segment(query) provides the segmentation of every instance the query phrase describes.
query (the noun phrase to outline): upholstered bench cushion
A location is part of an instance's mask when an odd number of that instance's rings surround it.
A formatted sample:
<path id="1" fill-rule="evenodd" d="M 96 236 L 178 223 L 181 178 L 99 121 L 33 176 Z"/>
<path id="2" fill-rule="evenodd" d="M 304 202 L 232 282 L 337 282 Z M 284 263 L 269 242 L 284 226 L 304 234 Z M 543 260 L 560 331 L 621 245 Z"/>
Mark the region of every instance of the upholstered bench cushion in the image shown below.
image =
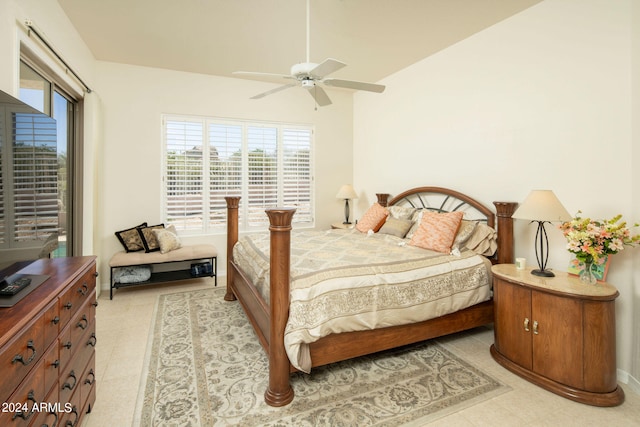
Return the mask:
<path id="1" fill-rule="evenodd" d="M 217 250 L 214 245 L 204 244 L 198 244 L 196 245 L 187 245 L 164 254 L 158 251 L 146 253 L 141 251 L 135 252 L 126 252 L 122 251 L 114 254 L 109 263 L 110 267 L 115 267 L 139 265 L 183 261 L 217 257 Z"/>

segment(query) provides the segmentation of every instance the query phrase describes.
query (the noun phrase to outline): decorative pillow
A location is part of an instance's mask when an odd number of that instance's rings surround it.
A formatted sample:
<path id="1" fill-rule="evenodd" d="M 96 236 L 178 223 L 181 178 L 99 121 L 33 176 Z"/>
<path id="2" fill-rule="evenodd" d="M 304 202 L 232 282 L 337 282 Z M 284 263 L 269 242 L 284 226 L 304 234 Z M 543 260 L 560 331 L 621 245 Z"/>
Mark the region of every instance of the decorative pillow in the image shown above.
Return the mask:
<path id="1" fill-rule="evenodd" d="M 141 227 L 146 227 L 147 223 L 145 222 L 135 227 L 124 230 L 115 232 L 115 234 L 118 239 L 123 246 L 126 252 L 132 252 L 144 250 L 144 246 L 139 234 L 137 230 Z"/>
<path id="2" fill-rule="evenodd" d="M 358 231 L 366 233 L 370 230 L 377 232 L 384 223 L 389 213 L 388 210 L 376 202 L 368 209 L 358 223 L 356 224 L 356 228 Z"/>
<path id="3" fill-rule="evenodd" d="M 379 233 L 383 234 L 387 234 L 399 237 L 404 238 L 408 231 L 411 227 L 413 225 L 413 221 L 406 219 L 397 219 L 393 217 L 389 217 L 381 228 L 380 227 Z"/>
<path id="4" fill-rule="evenodd" d="M 151 252 L 160 250 L 159 244 L 153 232 L 154 229 L 163 229 L 165 224 L 158 224 L 153 226 L 141 227 L 137 229 L 143 244 L 145 252 Z"/>
<path id="5" fill-rule="evenodd" d="M 467 241 L 464 246 L 468 249 L 485 256 L 492 256 L 497 249 L 497 234 L 496 230 L 484 223 L 477 223 L 474 231 Z"/>
<path id="6" fill-rule="evenodd" d="M 463 212 L 450 212 L 446 213 L 424 212 L 419 226 L 409 243 L 411 245 L 427 249 L 445 253 L 450 253 L 452 245 L 461 223 L 463 215 Z"/>
<path id="7" fill-rule="evenodd" d="M 386 208 L 389 212 L 391 218 L 406 220 L 411 220 L 416 210 L 415 208 L 403 206 L 390 206 Z"/>
<path id="8" fill-rule="evenodd" d="M 159 245 L 160 251 L 163 254 L 167 253 L 174 250 L 181 248 L 182 246 L 181 242 L 176 232 L 174 225 L 170 225 L 165 228 L 153 229 L 152 231 Z"/>
<path id="9" fill-rule="evenodd" d="M 411 239 L 415 233 L 419 226 L 421 222 L 423 213 L 427 211 L 426 209 L 417 209 L 413 214 L 411 218 L 413 222 L 412 226 L 408 232 L 405 237 L 408 239 Z"/>
<path id="10" fill-rule="evenodd" d="M 475 230 L 478 223 L 477 221 L 466 220 L 462 220 L 458 231 L 454 240 L 453 247 L 458 248 L 462 248 L 469 239 Z"/>

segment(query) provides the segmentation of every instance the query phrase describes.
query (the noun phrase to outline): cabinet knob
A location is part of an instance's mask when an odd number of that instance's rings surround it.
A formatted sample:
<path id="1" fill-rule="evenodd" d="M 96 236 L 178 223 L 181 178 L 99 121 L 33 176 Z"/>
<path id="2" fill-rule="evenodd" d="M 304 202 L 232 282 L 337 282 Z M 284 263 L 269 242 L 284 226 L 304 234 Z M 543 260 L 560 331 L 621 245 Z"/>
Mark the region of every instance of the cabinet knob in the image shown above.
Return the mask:
<path id="1" fill-rule="evenodd" d="M 538 321 L 534 321 L 533 324 L 533 333 L 537 335 L 539 333 L 538 328 Z"/>
<path id="2" fill-rule="evenodd" d="M 530 320 L 527 318 L 525 318 L 523 323 L 524 325 L 524 329 L 527 333 L 528 332 L 530 331 L 529 326 Z"/>

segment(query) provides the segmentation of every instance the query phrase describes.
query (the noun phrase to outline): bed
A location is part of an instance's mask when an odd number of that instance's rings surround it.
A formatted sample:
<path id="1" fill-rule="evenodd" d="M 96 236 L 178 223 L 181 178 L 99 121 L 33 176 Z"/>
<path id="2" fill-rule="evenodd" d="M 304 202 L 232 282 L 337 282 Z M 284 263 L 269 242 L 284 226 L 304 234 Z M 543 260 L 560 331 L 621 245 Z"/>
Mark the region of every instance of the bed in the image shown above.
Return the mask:
<path id="1" fill-rule="evenodd" d="M 269 358 L 269 382 L 265 395 L 265 402 L 272 406 L 282 406 L 291 402 L 294 394 L 289 382 L 290 373 L 297 370 L 308 371 L 312 368 L 473 328 L 493 322 L 490 269 L 492 263 L 513 263 L 513 224 L 511 216 L 517 204 L 509 202 L 493 202 L 497 213 L 468 196 L 453 190 L 437 187 L 420 187 L 406 191 L 391 199 L 388 194 L 377 194 L 377 208 L 383 207 L 388 216 L 379 225 L 391 222 L 390 218 L 412 211 L 410 219 L 419 224 L 426 212 L 449 213 L 464 217 L 464 224 L 494 230 L 491 245 L 487 246 L 487 239 L 473 243 L 484 250 L 486 256 L 479 256 L 463 247 L 435 256 L 429 251 L 407 245 L 406 240 L 380 229 L 378 233 L 349 230 L 319 231 L 314 234 L 302 231 L 292 231 L 291 222 L 296 209 L 270 209 L 266 211 L 270 221 L 269 234 L 238 237 L 238 217 L 239 197 L 227 197 L 228 221 L 227 254 L 227 288 L 225 300 L 239 301 Z M 333 311 L 339 303 L 337 295 L 342 295 L 347 300 L 376 305 L 376 310 L 355 311 L 352 321 L 326 322 L 328 329 L 315 325 L 300 332 L 300 320 Z M 356 245 L 345 250 L 362 256 L 350 261 L 344 256 L 312 249 Z M 440 295 L 427 296 L 422 300 L 414 296 L 431 293 L 431 289 L 451 286 L 455 288 L 451 302 Z M 390 295 L 398 295 L 393 286 L 411 291 L 395 298 L 403 302 L 397 307 L 382 307 Z M 314 300 L 313 308 L 303 305 L 310 301 L 310 295 L 325 299 L 321 302 Z M 343 271 L 349 271 L 352 283 L 344 285 Z M 447 286 L 437 285 L 434 277 L 446 277 Z M 428 278 L 417 277 L 417 273 L 433 271 Z M 311 259 L 302 259 L 300 253 L 311 252 Z M 409 271 L 415 282 L 399 274 Z M 472 278 L 469 284 L 465 282 L 462 277 Z M 334 260 L 321 262 L 323 256 Z M 446 266 L 447 276 L 441 273 Z M 330 318 L 342 317 L 333 313 Z M 380 288 L 372 287 L 377 281 Z M 398 261 L 390 262 L 395 255 Z"/>

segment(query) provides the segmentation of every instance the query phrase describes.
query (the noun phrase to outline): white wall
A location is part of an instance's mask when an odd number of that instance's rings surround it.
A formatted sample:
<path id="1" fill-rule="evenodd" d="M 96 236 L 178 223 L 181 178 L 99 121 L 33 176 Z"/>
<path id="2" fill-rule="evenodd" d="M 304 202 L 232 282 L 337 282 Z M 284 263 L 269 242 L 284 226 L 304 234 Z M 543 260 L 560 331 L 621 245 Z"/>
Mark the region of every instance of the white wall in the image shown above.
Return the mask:
<path id="1" fill-rule="evenodd" d="M 522 201 L 532 189 L 552 189 L 572 215 L 580 210 L 587 216 L 608 218 L 620 213 L 631 222 L 638 219 L 640 201 L 633 191 L 633 151 L 631 125 L 631 0 L 547 0 L 383 80 L 388 89 L 378 98 L 356 94 L 354 102 L 354 184 L 368 194 L 382 191 L 394 194 L 414 186 L 433 185 L 449 187 L 473 196 L 492 207 L 493 200 Z M 640 249 L 632 249 L 613 256 L 608 280 L 621 291 L 617 301 L 618 367 L 624 372 L 631 372 L 639 379 L 637 342 L 633 349 L 634 314 L 634 286 L 633 265 L 639 265 Z M 533 227 L 516 220 L 516 255 L 535 263 Z M 565 270 L 570 258 L 559 230 L 549 229 L 551 250 L 549 267 Z M 359 212 L 363 211 L 371 200 L 358 203 Z M 390 148 L 403 154 L 390 157 Z"/>
<path id="2" fill-rule="evenodd" d="M 333 105 L 315 110 L 313 100 L 303 89 L 295 88 L 258 100 L 250 100 L 251 96 L 274 87 L 265 83 L 103 62 L 98 62 L 98 78 L 103 109 L 103 130 L 104 148 L 99 167 L 102 171 L 99 188 L 99 250 L 104 261 L 121 248 L 113 232 L 147 221 L 151 224 L 161 222 L 161 175 L 162 159 L 161 114 L 168 113 L 311 124 L 315 126 L 316 226 L 325 229 L 341 218 L 343 204 L 335 196 L 340 186 L 352 181 L 352 93 L 343 91 L 330 91 Z M 213 243 L 219 251 L 219 266 L 223 275 L 226 267 L 226 233 L 182 238 L 187 243 Z M 109 274 L 106 263 L 101 267 L 103 287 L 107 286 Z"/>

